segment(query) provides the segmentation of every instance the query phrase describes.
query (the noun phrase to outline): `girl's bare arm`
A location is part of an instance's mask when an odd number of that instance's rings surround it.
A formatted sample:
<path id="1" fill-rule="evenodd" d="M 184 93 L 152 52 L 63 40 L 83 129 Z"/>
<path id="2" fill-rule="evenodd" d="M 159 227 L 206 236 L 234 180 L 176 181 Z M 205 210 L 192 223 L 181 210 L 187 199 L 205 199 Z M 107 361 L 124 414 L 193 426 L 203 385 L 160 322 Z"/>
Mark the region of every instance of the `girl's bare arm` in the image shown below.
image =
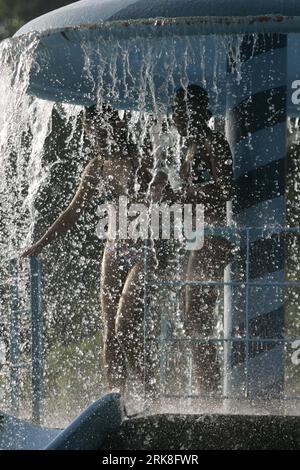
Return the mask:
<path id="1" fill-rule="evenodd" d="M 30 256 L 37 256 L 43 248 L 59 237 L 65 235 L 75 224 L 79 218 L 80 214 L 87 204 L 97 192 L 97 188 L 100 183 L 101 172 L 102 168 L 102 163 L 101 159 L 97 157 L 89 163 L 82 174 L 80 183 L 73 199 L 66 209 L 57 219 L 40 240 L 22 253 L 20 257 L 24 258 Z"/>

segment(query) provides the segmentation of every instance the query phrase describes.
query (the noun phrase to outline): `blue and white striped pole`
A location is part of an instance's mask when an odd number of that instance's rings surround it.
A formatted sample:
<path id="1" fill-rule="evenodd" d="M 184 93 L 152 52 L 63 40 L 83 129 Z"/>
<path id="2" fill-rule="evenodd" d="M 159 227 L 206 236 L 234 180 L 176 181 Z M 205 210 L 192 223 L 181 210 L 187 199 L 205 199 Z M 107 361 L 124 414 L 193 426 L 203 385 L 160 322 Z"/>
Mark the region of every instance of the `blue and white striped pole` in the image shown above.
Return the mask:
<path id="1" fill-rule="evenodd" d="M 240 259 L 233 266 L 233 280 L 245 282 L 244 286 L 232 287 L 231 311 L 227 310 L 225 317 L 225 338 L 234 337 L 234 341 L 227 341 L 225 351 L 225 395 L 233 398 L 245 396 L 256 398 L 278 397 L 283 390 L 284 372 L 283 344 L 273 340 L 282 338 L 284 326 L 284 287 L 264 285 L 254 287 L 251 283 L 284 282 L 284 242 L 275 229 L 263 232 L 262 227 L 283 227 L 285 223 L 285 170 L 287 150 L 286 146 L 287 44 L 287 36 L 283 34 L 259 34 L 244 36 L 233 51 L 238 60 L 229 60 L 229 74 L 227 96 L 227 138 L 230 144 L 234 160 L 234 176 L 237 194 L 233 209 L 233 218 L 239 228 L 248 227 L 243 233 Z M 266 338 L 274 341 L 267 342 Z"/>

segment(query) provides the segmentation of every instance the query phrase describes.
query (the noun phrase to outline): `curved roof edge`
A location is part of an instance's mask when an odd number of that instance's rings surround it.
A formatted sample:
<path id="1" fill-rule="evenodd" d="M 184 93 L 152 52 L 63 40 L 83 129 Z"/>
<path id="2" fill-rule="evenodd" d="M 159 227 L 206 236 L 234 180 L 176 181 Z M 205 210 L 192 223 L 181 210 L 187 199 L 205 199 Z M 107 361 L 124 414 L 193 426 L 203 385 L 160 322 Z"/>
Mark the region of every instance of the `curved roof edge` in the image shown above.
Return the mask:
<path id="1" fill-rule="evenodd" d="M 248 3 L 244 0 L 126 0 L 81 0 L 49 13 L 31 21 L 22 27 L 14 36 L 19 36 L 33 31 L 41 33 L 54 30 L 61 30 L 72 27 L 87 26 L 111 20 L 122 21 L 156 18 L 201 17 L 240 17 L 274 15 L 287 16 L 300 16 L 300 0 L 252 0 Z"/>

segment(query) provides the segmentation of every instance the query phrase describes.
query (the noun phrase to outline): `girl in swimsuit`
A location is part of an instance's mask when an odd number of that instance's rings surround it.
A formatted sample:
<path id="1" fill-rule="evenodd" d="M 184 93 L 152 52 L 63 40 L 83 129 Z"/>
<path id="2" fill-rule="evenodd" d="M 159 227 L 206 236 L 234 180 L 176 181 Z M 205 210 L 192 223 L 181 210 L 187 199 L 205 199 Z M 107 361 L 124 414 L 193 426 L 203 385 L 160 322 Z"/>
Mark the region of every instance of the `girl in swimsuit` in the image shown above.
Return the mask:
<path id="1" fill-rule="evenodd" d="M 107 105 L 102 105 L 101 110 L 94 106 L 86 110 L 85 128 L 93 141 L 98 154 L 85 168 L 75 195 L 71 202 L 39 241 L 22 253 L 21 257 L 36 256 L 48 245 L 71 229 L 91 199 L 100 193 L 118 208 L 118 198 L 126 195 L 129 203 L 137 197 L 132 186 L 138 176 L 140 189 L 139 199 L 143 200 L 149 192 L 149 186 L 152 181 L 150 194 L 156 199 L 160 197 L 162 186 L 153 182 L 151 157 L 145 151 L 146 156 L 137 169 L 138 154 L 135 145 L 128 141 L 128 130 L 126 119 L 121 120 L 117 112 Z M 102 262 L 101 281 L 101 309 L 104 321 L 104 374 L 107 391 L 117 390 L 124 394 L 129 369 L 142 381 L 144 370 L 143 311 L 143 266 L 144 244 L 140 241 L 107 239 Z"/>
<path id="2" fill-rule="evenodd" d="M 180 173 L 182 180 L 182 198 L 185 203 L 194 204 L 203 204 L 205 209 L 205 215 L 204 246 L 199 250 L 189 251 L 185 273 L 185 280 L 215 281 L 223 279 L 225 268 L 232 259 L 234 246 L 232 240 L 228 239 L 226 229 L 218 231 L 217 227 L 224 227 L 226 223 L 226 202 L 233 198 L 233 183 L 232 158 L 229 146 L 223 135 L 210 129 L 208 123 L 212 115 L 209 110 L 209 101 L 207 92 L 202 88 L 196 85 L 190 85 L 185 89 L 178 89 L 175 99 L 173 114 L 174 122 L 181 136 L 185 138 L 185 150 Z M 185 320 L 186 330 L 189 336 L 200 338 L 199 344 L 193 343 L 192 349 L 195 380 L 198 392 L 215 392 L 220 384 L 220 367 L 217 355 L 217 347 L 215 343 L 208 340 L 213 337 L 214 325 L 214 312 L 218 294 L 215 287 L 203 285 L 199 286 L 187 286 L 185 290 Z"/>

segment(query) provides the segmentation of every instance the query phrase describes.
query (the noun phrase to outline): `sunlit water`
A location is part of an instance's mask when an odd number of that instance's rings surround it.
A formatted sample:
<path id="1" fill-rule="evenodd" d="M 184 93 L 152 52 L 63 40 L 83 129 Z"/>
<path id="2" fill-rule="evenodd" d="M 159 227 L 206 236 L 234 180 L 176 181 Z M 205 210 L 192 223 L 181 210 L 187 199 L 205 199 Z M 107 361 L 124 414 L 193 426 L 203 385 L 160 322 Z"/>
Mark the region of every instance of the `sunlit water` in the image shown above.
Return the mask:
<path id="1" fill-rule="evenodd" d="M 1 235 L 0 245 L 1 267 L 1 320 L 4 338 L 8 338 L 9 324 L 10 281 L 9 262 L 40 236 L 71 199 L 84 166 L 94 155 L 94 150 L 82 128 L 83 108 L 70 104 L 57 104 L 32 97 L 26 93 L 35 50 L 39 40 L 35 35 L 31 35 L 12 48 L 10 40 L 0 43 L 0 159 Z M 95 206 L 80 221 L 79 226 L 69 235 L 45 250 L 41 258 L 44 267 L 45 401 L 45 423 L 52 426 L 63 426 L 103 392 L 102 327 L 99 302 L 100 264 L 103 245 L 94 235 L 97 221 Z M 95 51 L 87 36 L 83 41 L 82 48 L 85 54 L 85 67 L 87 79 L 94 80 L 95 71 L 91 72 L 91 58 L 98 54 L 97 87 L 98 102 L 108 95 L 117 103 L 118 88 L 123 80 L 127 101 L 133 101 L 137 110 L 132 113 L 129 128 L 130 137 L 139 149 L 137 159 L 142 162 L 146 137 L 150 136 L 154 156 L 153 175 L 160 165 L 167 169 L 171 184 L 175 190 L 180 184 L 178 177 L 182 144 L 178 134 L 170 120 L 170 107 L 176 87 L 174 76 L 180 76 L 183 88 L 188 85 L 187 70 L 195 61 L 201 64 L 201 82 L 211 88 L 215 110 L 223 99 L 222 90 L 224 55 L 229 53 L 234 60 L 238 81 L 240 77 L 239 45 L 242 38 L 233 40 L 215 37 L 214 56 L 209 58 L 214 64 L 213 75 L 206 73 L 207 50 L 205 38 L 190 38 L 185 40 L 185 53 L 178 59 L 176 41 L 184 41 L 174 37 L 174 44 L 148 40 L 140 46 L 139 52 L 143 57 L 140 73 L 134 77 L 129 67 L 133 52 L 128 43 L 115 45 L 108 64 L 102 56 L 103 44 Z M 189 357 L 179 350 L 175 352 L 177 365 L 181 363 L 179 377 L 171 376 L 168 381 L 171 392 L 183 395 L 179 402 L 162 398 L 148 408 L 143 398 L 143 384 L 136 385 L 128 399 L 128 411 L 140 412 L 146 408 L 147 412 L 234 412 L 234 405 L 229 406 L 219 398 L 206 401 L 184 398 L 193 389 L 192 378 L 187 371 Z M 181 321 L 180 297 L 177 290 L 165 293 L 165 311 L 173 323 L 173 331 L 176 337 L 185 336 Z M 10 409 L 7 343 L 3 340 L 0 344 L 0 361 L 7 364 L 0 370 L 2 409 Z M 21 369 L 20 414 L 30 420 L 30 376 L 28 370 Z M 30 363 L 30 321 L 24 317 L 20 320 L 22 335 L 20 340 L 22 361 Z M 164 103 L 158 102 L 154 85 L 155 71 L 164 61 L 166 69 Z M 20 308 L 29 308 L 29 290 L 28 269 L 24 261 L 20 278 Z M 215 318 L 219 323 L 217 334 L 221 339 L 223 333 L 222 318 L 222 300 Z M 236 412 L 256 412 L 247 401 L 236 405 Z M 297 121 L 290 124 L 291 141 L 299 141 Z M 299 373 L 294 373 L 291 388 L 300 395 Z M 124 63 L 123 76 L 118 77 L 116 65 L 120 54 Z M 297 294 L 291 295 L 290 304 L 295 316 L 297 312 Z M 291 208 L 290 225 L 300 225 L 293 217 L 295 211 Z M 211 122 L 211 126 L 224 126 L 221 118 Z M 108 74 L 111 78 L 108 90 L 103 86 Z M 297 180 L 289 185 L 298 191 Z M 296 266 L 298 253 L 295 249 L 293 259 Z M 299 328 L 299 320 L 293 320 L 295 327 Z M 258 410 L 269 410 L 264 406 Z"/>

